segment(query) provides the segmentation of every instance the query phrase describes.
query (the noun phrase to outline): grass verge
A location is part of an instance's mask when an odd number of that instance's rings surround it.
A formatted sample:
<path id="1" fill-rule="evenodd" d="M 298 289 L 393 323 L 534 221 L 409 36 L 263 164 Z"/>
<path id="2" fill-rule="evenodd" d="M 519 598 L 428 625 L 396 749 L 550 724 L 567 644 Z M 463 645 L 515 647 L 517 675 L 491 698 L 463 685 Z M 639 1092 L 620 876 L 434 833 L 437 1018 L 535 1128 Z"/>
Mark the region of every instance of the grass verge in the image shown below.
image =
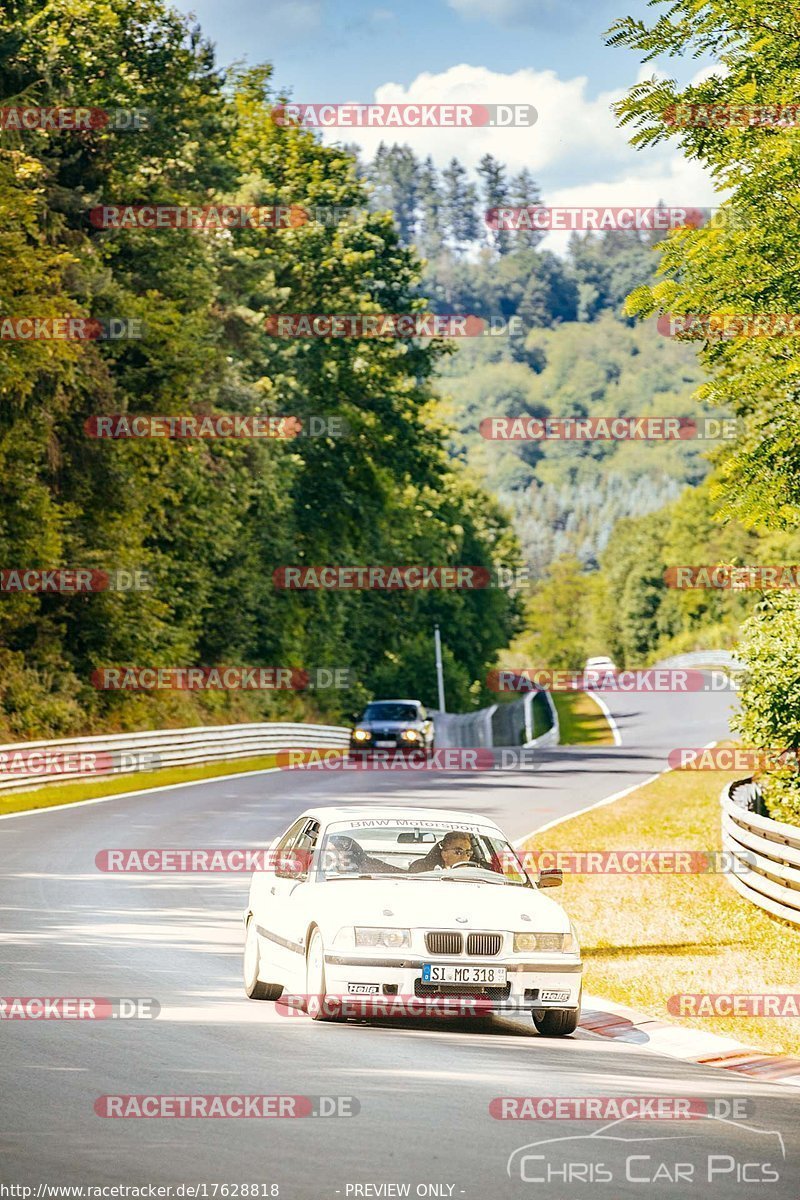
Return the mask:
<path id="1" fill-rule="evenodd" d="M 800 1054 L 800 1020 L 786 1017 L 677 1017 L 668 1011 L 668 998 L 681 993 L 742 993 L 797 992 L 800 931 L 773 918 L 740 897 L 721 874 L 622 875 L 600 874 L 578 876 L 565 874 L 564 888 L 557 894 L 578 928 L 586 964 L 585 986 L 592 994 L 630 1005 L 660 1019 L 728 1036 L 770 1053 Z M 721 849 L 719 797 L 723 784 L 736 777 L 735 773 L 671 771 L 618 801 L 569 820 L 528 840 L 525 849 L 548 850 Z"/>
<path id="2" fill-rule="evenodd" d="M 593 744 L 613 745 L 614 741 L 610 725 L 604 713 L 592 696 L 585 692 L 555 692 L 551 694 L 558 714 L 562 745 L 575 745 Z"/>
<path id="3" fill-rule="evenodd" d="M 214 778 L 218 776 L 272 768 L 276 767 L 276 754 L 268 755 L 233 761 L 211 763 L 188 767 L 175 767 L 108 777 L 96 777 L 60 783 L 51 782 L 41 787 L 0 796 L 0 815 L 63 805 L 104 796 L 144 790 L 157 787 Z"/>

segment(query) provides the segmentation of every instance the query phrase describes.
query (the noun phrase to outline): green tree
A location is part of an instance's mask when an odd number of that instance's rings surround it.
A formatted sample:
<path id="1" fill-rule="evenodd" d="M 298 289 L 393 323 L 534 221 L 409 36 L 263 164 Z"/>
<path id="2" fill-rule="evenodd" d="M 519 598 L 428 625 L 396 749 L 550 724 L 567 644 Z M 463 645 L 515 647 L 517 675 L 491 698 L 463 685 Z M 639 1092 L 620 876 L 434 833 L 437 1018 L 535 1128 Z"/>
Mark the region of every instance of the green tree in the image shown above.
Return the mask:
<path id="1" fill-rule="evenodd" d="M 527 667 L 560 670 L 578 670 L 582 668 L 590 645 L 589 604 L 590 585 L 579 561 L 573 557 L 566 556 L 555 561 L 546 576 L 535 588 L 525 612 L 525 631 L 513 646 L 514 653 L 523 657 Z"/>
<path id="2" fill-rule="evenodd" d="M 455 156 L 442 173 L 444 219 L 449 243 L 457 253 L 478 239 L 481 225 L 477 211 L 477 191 L 474 184 L 468 180 L 467 171 Z"/>
<path id="3" fill-rule="evenodd" d="M 778 118 L 778 110 L 795 101 L 800 83 L 800 13 L 790 5 L 763 11 L 746 0 L 676 0 L 654 25 L 629 17 L 614 25 L 609 41 L 639 52 L 647 62 L 661 55 L 689 57 L 711 54 L 721 69 L 687 87 L 661 75 L 637 84 L 616 107 L 622 124 L 633 126 L 632 144 L 644 148 L 674 137 L 688 156 L 704 164 L 727 196 L 716 219 L 677 231 L 661 244 L 661 281 L 634 290 L 627 305 L 630 314 L 795 314 L 800 302 L 800 277 L 796 268 L 797 220 L 796 199 L 800 149 L 794 125 Z M 739 440 L 720 454 L 715 486 L 721 516 L 756 530 L 796 528 L 800 511 L 800 351 L 795 337 L 738 335 L 720 338 L 707 330 L 698 347 L 709 375 L 698 396 L 736 412 L 742 426 Z M 741 730 L 760 747 L 791 744 L 796 718 L 797 615 L 792 600 L 769 596 L 745 627 L 743 652 L 754 676 L 742 695 Z M 800 811 L 800 777 L 795 773 L 767 773 L 767 794 L 775 796 L 783 809 Z M 754 106 L 772 113 L 768 120 L 739 119 L 740 106 Z M 733 121 L 709 113 L 734 113 Z"/>
<path id="4" fill-rule="evenodd" d="M 511 234 L 504 229 L 491 230 L 486 221 L 486 216 L 490 210 L 509 206 L 509 194 L 505 166 L 488 153 L 483 156 L 477 169 L 481 185 L 480 199 L 481 199 L 484 230 L 484 240 L 502 256 L 508 253 L 511 247 Z"/>

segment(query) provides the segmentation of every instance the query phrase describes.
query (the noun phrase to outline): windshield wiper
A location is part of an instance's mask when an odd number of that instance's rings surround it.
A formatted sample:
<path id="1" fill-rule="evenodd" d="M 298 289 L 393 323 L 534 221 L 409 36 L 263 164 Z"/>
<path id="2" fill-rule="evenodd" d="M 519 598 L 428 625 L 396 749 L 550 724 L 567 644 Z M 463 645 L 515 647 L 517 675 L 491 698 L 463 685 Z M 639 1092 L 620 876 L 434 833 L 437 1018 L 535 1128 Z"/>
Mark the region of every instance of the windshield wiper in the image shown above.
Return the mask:
<path id="1" fill-rule="evenodd" d="M 374 879 L 383 877 L 374 874 L 364 873 L 345 873 L 337 875 L 326 875 L 326 880 L 331 881 L 336 881 L 360 879 Z"/>

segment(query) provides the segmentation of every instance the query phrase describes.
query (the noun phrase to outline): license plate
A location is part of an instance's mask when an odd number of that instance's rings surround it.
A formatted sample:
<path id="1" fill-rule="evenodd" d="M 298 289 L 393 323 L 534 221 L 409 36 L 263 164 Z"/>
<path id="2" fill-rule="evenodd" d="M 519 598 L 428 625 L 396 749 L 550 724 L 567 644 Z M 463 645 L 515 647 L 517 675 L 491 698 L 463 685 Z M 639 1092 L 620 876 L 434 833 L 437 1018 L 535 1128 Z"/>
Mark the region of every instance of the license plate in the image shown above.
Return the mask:
<path id="1" fill-rule="evenodd" d="M 540 999 L 544 1002 L 563 1003 L 568 1001 L 570 997 L 570 991 L 541 990 Z"/>
<path id="2" fill-rule="evenodd" d="M 506 968 L 493 966 L 423 964 L 422 971 L 422 981 L 426 983 L 457 983 L 475 985 L 506 986 Z"/>
<path id="3" fill-rule="evenodd" d="M 390 740 L 376 740 L 374 744 L 379 748 L 390 748 L 394 747 L 396 743 Z"/>

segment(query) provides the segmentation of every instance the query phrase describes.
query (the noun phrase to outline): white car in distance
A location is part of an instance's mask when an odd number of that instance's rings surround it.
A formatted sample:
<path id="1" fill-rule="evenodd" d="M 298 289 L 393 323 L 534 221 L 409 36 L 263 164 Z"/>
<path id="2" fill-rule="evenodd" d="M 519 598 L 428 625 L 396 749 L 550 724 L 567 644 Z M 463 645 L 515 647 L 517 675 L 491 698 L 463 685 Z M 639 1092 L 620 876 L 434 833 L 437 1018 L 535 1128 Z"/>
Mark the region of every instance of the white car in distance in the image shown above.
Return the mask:
<path id="1" fill-rule="evenodd" d="M 489 818 L 448 810 L 362 805 L 309 809 L 272 843 L 269 869 L 253 874 L 245 917 L 244 983 L 246 995 L 255 1000 L 279 1000 L 285 990 L 303 997 L 306 1009 L 314 1019 L 336 1019 L 347 1012 L 346 997 L 363 996 L 441 1000 L 446 997 L 478 999 L 482 1011 L 529 1011 L 538 1032 L 546 1036 L 565 1036 L 575 1031 L 580 1017 L 582 965 L 576 933 L 562 907 L 541 890 L 562 883 L 560 871 L 529 875 L 500 829 Z"/>
<path id="2" fill-rule="evenodd" d="M 608 657 L 591 657 L 586 660 L 584 671 L 586 673 L 595 672 L 600 674 L 617 673 L 617 668 L 612 659 Z"/>

